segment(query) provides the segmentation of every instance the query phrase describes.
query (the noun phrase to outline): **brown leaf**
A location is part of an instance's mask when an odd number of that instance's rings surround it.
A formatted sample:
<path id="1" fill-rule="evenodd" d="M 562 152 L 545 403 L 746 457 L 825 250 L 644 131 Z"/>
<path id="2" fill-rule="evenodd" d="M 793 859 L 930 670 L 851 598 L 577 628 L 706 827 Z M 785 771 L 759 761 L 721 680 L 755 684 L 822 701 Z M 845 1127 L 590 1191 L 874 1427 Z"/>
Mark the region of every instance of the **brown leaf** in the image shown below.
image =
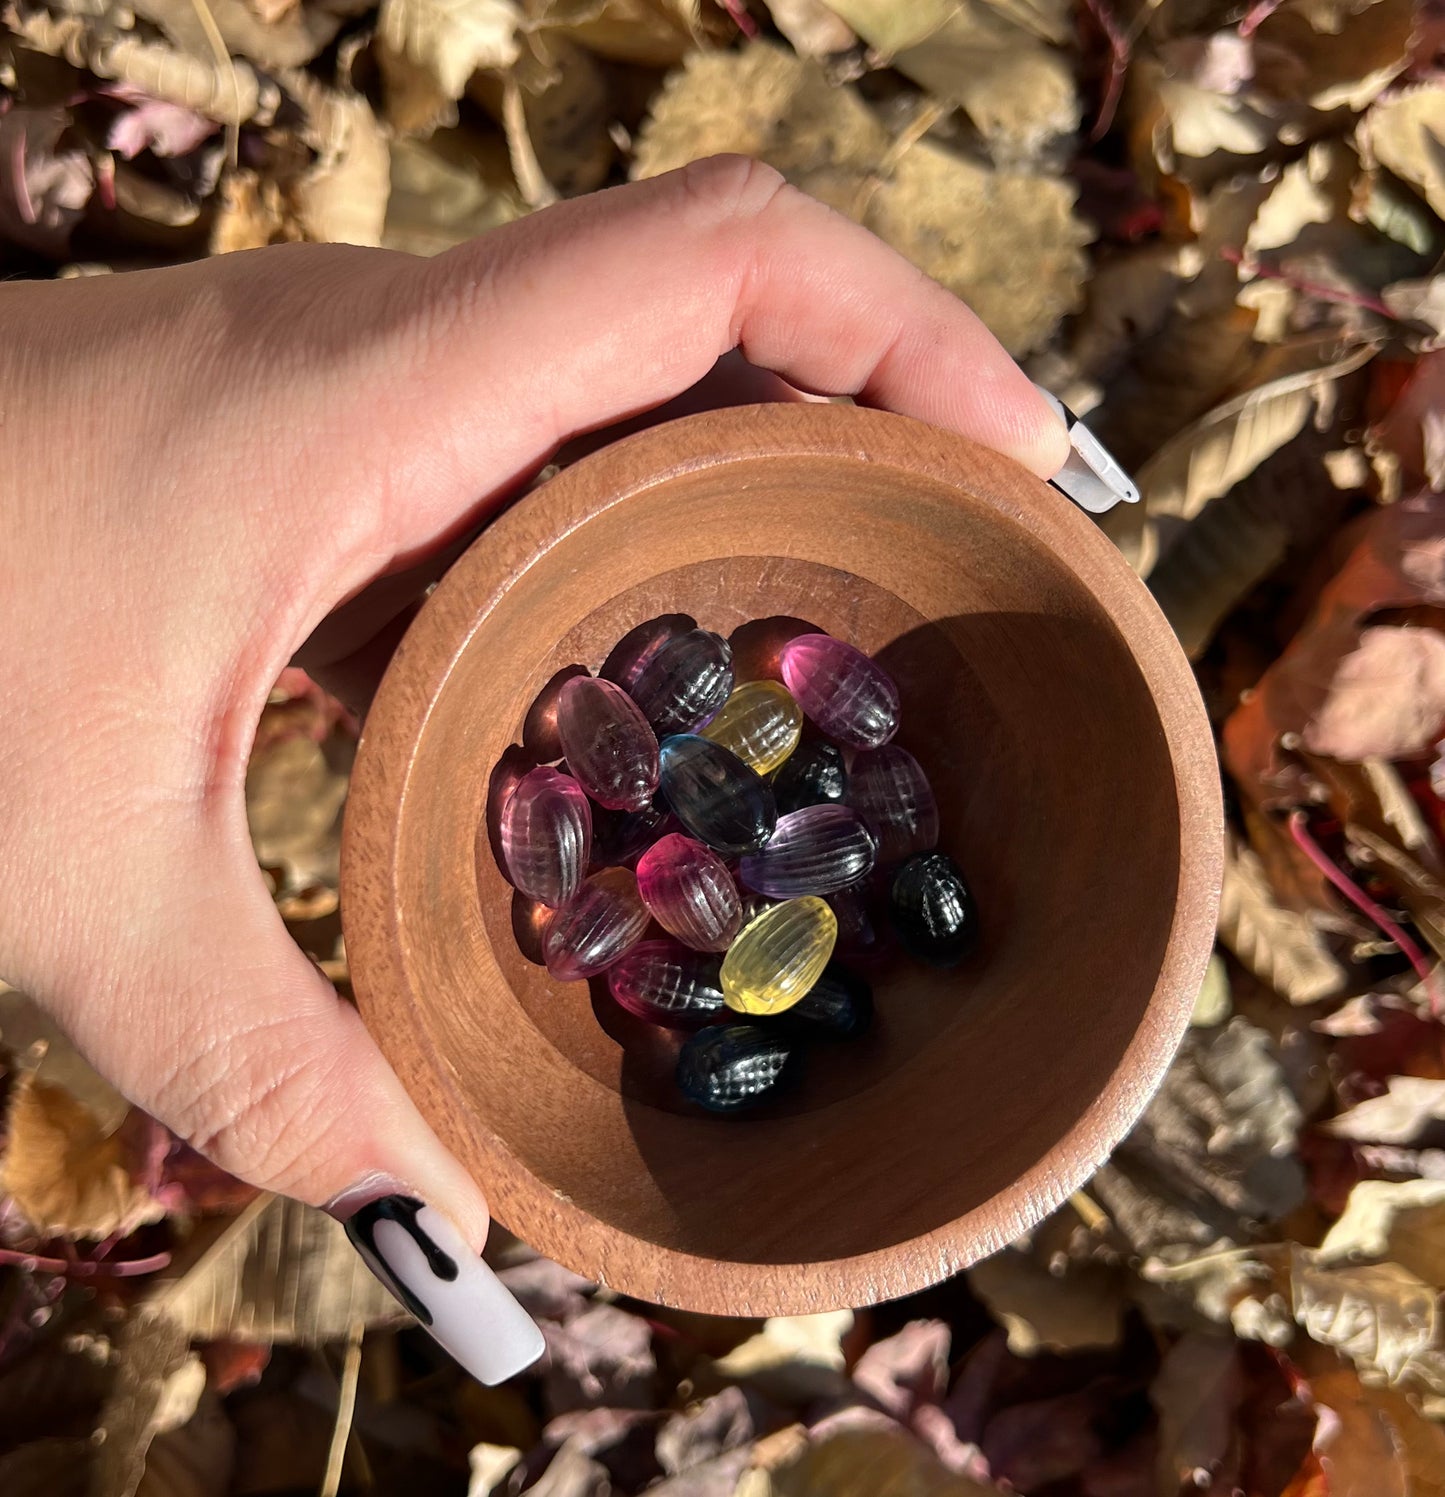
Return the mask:
<path id="1" fill-rule="evenodd" d="M 237 1433 L 217 1393 L 207 1389 L 189 1421 L 178 1428 L 164 1430 L 152 1440 L 147 1456 L 145 1471 L 134 1497 L 210 1497 L 229 1490 L 237 1451 Z"/>
<path id="2" fill-rule="evenodd" d="M 755 1425 L 747 1394 L 739 1387 L 727 1387 L 697 1405 L 670 1415 L 658 1432 L 655 1446 L 658 1460 L 669 1475 L 676 1475 L 694 1468 L 724 1452 L 750 1443 L 755 1433 Z"/>
<path id="3" fill-rule="evenodd" d="M 939 1401 L 947 1387 L 951 1333 L 944 1321 L 912 1321 L 897 1333 L 866 1348 L 851 1372 L 853 1382 L 891 1416 L 906 1423 L 916 1404 Z"/>
<path id="4" fill-rule="evenodd" d="M 1073 190 L 1052 176 L 989 171 L 925 141 L 895 145 L 887 129 L 853 90 L 831 84 L 820 67 L 760 41 L 737 53 L 697 54 L 668 79 L 637 142 L 634 176 L 649 177 L 719 151 L 741 152 L 770 163 L 803 190 L 865 224 L 948 288 L 969 302 L 1010 351 L 1021 352 L 1040 342 L 1078 301 L 1085 230 L 1072 213 Z M 977 235 L 971 226 L 986 220 L 991 234 Z"/>
<path id="5" fill-rule="evenodd" d="M 542 1323 L 548 1351 L 545 1381 L 548 1406 L 553 1415 L 602 1403 L 611 1409 L 644 1409 L 652 1406 L 657 1368 L 648 1324 L 642 1318 L 605 1303 L 594 1303 L 564 1324 Z"/>
<path id="6" fill-rule="evenodd" d="M 701 0 L 529 0 L 527 11 L 528 30 L 564 30 L 576 41 L 599 56 L 646 67 L 669 67 L 681 61 L 693 48 L 724 39 L 731 28 L 725 18 L 720 22 L 715 15 L 704 15 Z"/>
<path id="7" fill-rule="evenodd" d="M 120 1127 L 131 1107 L 127 1100 L 84 1059 L 45 1011 L 19 991 L 0 986 L 0 1043 L 21 1058 L 20 1068 L 32 1072 L 38 1081 L 63 1089 L 90 1114 L 101 1133 L 108 1137 Z"/>
<path id="8" fill-rule="evenodd" d="M 257 856 L 262 865 L 286 867 L 292 883 L 337 882 L 341 809 L 347 792 L 350 761 L 355 749 L 349 740 L 335 736 L 322 745 L 301 736 L 274 742 L 253 757 L 247 771 L 246 794 L 248 821 Z"/>
<path id="9" fill-rule="evenodd" d="M 290 205 L 286 203 L 276 182 L 251 171 L 239 170 L 228 173 L 221 184 L 220 201 L 213 219 L 209 251 L 216 255 L 263 247 L 275 243 L 299 241 L 303 236 Z"/>
<path id="10" fill-rule="evenodd" d="M 1029 1250 L 1013 1245 L 967 1270 L 968 1283 L 1007 1332 L 1009 1350 L 1018 1357 L 1032 1357 L 1044 1352 L 1069 1352 L 1117 1345 L 1122 1330 L 1123 1286 L 1119 1275 L 1103 1265 L 1069 1261 L 1063 1272 L 1056 1272 Z"/>
<path id="11" fill-rule="evenodd" d="M 63 1089 L 22 1073 L 12 1090 L 6 1128 L 6 1146 L 0 1178 L 0 1194 L 8 1194 L 25 1220 L 41 1235 L 80 1238 L 125 1236 L 142 1224 L 161 1219 L 165 1210 L 133 1176 L 136 1165 L 123 1132 L 106 1133 L 88 1110 Z"/>
<path id="12" fill-rule="evenodd" d="M 261 1196 L 231 1222 L 198 1227 L 186 1251 L 152 1281 L 157 1287 L 148 1302 L 152 1309 L 184 1327 L 190 1339 L 315 1344 L 344 1338 L 355 1325 L 404 1324 L 408 1315 L 365 1266 L 337 1222 L 323 1212 L 282 1197 Z"/>
<path id="13" fill-rule="evenodd" d="M 1379 626 L 1362 629 L 1357 647 L 1338 663 L 1323 703 L 1302 731 L 1306 748 L 1351 763 L 1374 757 L 1390 760 L 1417 757 L 1431 746 L 1445 724 L 1445 637 L 1431 628 Z"/>
<path id="14" fill-rule="evenodd" d="M 133 1497 L 145 1472 L 147 1452 L 156 1434 L 185 1425 L 194 1413 L 206 1380 L 203 1366 L 190 1352 L 190 1343 L 184 1326 L 171 1318 L 142 1310 L 130 1318 L 117 1347 L 117 1376 L 100 1417 L 101 1438 L 97 1475 L 98 1489 L 117 1497 Z"/>
<path id="15" fill-rule="evenodd" d="M 1246 1391 L 1238 1343 L 1231 1338 L 1201 1333 L 1187 1333 L 1166 1352 L 1149 1394 L 1159 1414 L 1158 1461 L 1158 1491 L 1171 1497 L 1190 1485 L 1200 1487 L 1222 1467 L 1234 1439 L 1235 1416 Z"/>
<path id="16" fill-rule="evenodd" d="M 947 1470 L 927 1447 L 894 1425 L 884 1423 L 861 1429 L 842 1429 L 821 1440 L 794 1445 L 783 1460 L 769 1469 L 753 1469 L 738 1486 L 737 1497 L 900 1497 L 998 1497 L 998 1490 Z"/>
<path id="17" fill-rule="evenodd" d="M 1445 497 L 1422 495 L 1375 512 L 1362 523 L 1359 542 L 1340 571 L 1320 592 L 1313 614 L 1283 654 L 1224 724 L 1223 759 L 1243 794 L 1262 809 L 1302 803 L 1309 796 L 1298 763 L 1285 757 L 1278 747 L 1282 733 L 1302 734 L 1326 700 L 1338 662 L 1355 649 L 1370 615 L 1382 609 L 1445 604 Z"/>
<path id="18" fill-rule="evenodd" d="M 294 192 L 297 218 L 308 240 L 366 245 L 381 244 L 390 188 L 390 157 L 388 144 L 368 104 L 362 97 L 315 90 L 310 100 L 310 136 L 319 158 L 298 180 Z"/>

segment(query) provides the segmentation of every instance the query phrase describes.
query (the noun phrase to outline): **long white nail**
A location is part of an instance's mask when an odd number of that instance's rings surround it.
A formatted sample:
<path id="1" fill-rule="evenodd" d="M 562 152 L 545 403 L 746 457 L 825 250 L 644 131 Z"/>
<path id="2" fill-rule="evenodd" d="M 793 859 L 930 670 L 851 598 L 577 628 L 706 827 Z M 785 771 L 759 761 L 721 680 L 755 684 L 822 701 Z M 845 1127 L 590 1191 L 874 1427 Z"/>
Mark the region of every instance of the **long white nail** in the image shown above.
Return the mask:
<path id="1" fill-rule="evenodd" d="M 1139 490 L 1120 465 L 1086 427 L 1057 397 L 1040 385 L 1036 387 L 1064 421 L 1070 440 L 1070 454 L 1062 469 L 1050 481 L 1052 486 L 1090 513 L 1104 513 L 1120 502 L 1139 502 Z"/>
<path id="2" fill-rule="evenodd" d="M 480 1256 L 472 1252 L 447 1217 L 413 1197 L 393 1193 L 359 1208 L 345 1223 L 346 1233 L 368 1266 L 462 1367 L 484 1384 L 496 1385 L 526 1369 L 541 1356 L 546 1346 L 540 1330 Z"/>

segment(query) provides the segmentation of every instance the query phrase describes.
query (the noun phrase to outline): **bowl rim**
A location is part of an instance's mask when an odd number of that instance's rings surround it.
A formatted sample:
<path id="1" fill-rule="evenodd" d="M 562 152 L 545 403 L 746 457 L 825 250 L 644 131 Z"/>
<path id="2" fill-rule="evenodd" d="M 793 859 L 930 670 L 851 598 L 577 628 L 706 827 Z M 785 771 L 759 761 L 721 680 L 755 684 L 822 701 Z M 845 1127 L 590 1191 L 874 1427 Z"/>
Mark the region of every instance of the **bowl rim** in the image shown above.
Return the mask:
<path id="1" fill-rule="evenodd" d="M 341 914 L 353 988 L 364 1019 L 408 986 L 394 913 L 401 802 L 415 749 L 437 695 L 492 606 L 558 539 L 638 490 L 702 467 L 739 460 L 801 455 L 882 461 L 959 487 L 958 458 L 997 477 L 996 489 L 968 488 L 1054 553 L 1110 618 L 1153 699 L 1174 774 L 1180 828 L 1177 896 L 1164 957 L 1143 1017 L 1104 1087 L 1046 1154 L 1010 1185 L 966 1213 L 927 1232 L 856 1256 L 804 1263 L 750 1263 L 705 1258 L 636 1237 L 585 1212 L 529 1172 L 502 1140 L 471 1119 L 469 1131 L 487 1158 L 482 1191 L 505 1175 L 506 1225 L 536 1250 L 621 1293 L 698 1312 L 737 1315 L 799 1314 L 878 1302 L 929 1287 L 1006 1245 L 1066 1201 L 1121 1142 L 1159 1086 L 1188 1025 L 1214 939 L 1224 855 L 1222 791 L 1213 735 L 1191 666 L 1157 603 L 1114 545 L 1084 513 L 1014 461 L 912 418 L 830 402 L 730 407 L 664 422 L 595 450 L 519 499 L 484 528 L 463 555 L 487 557 L 492 590 L 470 600 L 471 625 L 448 639 L 454 616 L 435 602 L 459 586 L 455 567 L 421 608 L 389 665 L 361 731 L 342 828 Z M 394 1027 L 381 1023 L 371 1032 L 418 1105 L 445 1139 L 444 1092 L 420 1047 L 400 1044 Z"/>

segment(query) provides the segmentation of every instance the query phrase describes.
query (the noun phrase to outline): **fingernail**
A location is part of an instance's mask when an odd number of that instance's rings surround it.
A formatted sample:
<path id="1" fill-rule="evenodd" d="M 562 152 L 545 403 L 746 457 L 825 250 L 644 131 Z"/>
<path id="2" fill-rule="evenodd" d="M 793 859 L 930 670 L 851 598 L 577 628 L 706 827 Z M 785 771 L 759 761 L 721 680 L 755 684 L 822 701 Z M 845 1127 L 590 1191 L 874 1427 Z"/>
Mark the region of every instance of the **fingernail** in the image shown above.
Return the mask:
<path id="1" fill-rule="evenodd" d="M 414 1197 L 393 1193 L 362 1206 L 344 1222 L 345 1232 L 368 1266 L 435 1339 L 466 1370 L 487 1386 L 501 1383 L 532 1365 L 546 1349 L 541 1331 L 481 1257 L 472 1251 L 448 1218 Z"/>
<path id="2" fill-rule="evenodd" d="M 1049 481 L 1058 491 L 1090 513 L 1104 513 L 1120 502 L 1136 503 L 1140 497 L 1138 488 L 1104 446 L 1060 400 L 1041 385 L 1035 385 L 1064 422 L 1070 439 L 1070 453 L 1062 469 Z"/>

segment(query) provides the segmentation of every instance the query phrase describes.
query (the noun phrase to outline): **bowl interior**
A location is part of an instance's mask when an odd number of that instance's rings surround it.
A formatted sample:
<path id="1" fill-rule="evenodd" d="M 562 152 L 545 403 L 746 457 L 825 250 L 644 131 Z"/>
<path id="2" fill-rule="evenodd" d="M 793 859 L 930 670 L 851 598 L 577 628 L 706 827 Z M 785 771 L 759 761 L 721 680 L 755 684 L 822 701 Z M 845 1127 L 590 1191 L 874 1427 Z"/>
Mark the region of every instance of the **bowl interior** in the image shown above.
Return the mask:
<path id="1" fill-rule="evenodd" d="M 1177 924 L 1183 845 L 1176 759 L 1138 657 L 1096 595 L 1118 592 L 1118 560 L 1060 497 L 1013 469 L 1000 498 L 996 459 L 959 443 L 909 465 L 826 449 L 682 460 L 653 433 L 647 470 L 602 453 L 530 496 L 480 539 L 432 598 L 398 657 L 378 708 L 386 736 L 408 738 L 386 791 L 396 802 L 362 852 L 348 827 L 348 862 L 364 857 L 394 914 L 385 937 L 348 928 L 348 941 L 389 950 L 356 984 L 366 1017 L 441 1132 L 484 1182 L 500 1220 L 540 1249 L 631 1292 L 718 1309 L 710 1291 L 681 1288 L 668 1267 L 693 1258 L 738 1267 L 726 1304 L 746 1309 L 745 1274 L 812 1264 L 819 1272 L 804 1292 L 758 1290 L 755 1311 L 863 1298 L 827 1267 L 942 1234 L 948 1246 L 931 1277 L 978 1256 L 1060 1199 L 1130 1119 L 1060 1166 L 1058 1151 L 1118 1080 L 1149 1016 Z M 904 743 L 928 771 L 942 807 L 942 839 L 974 884 L 982 920 L 981 949 L 962 967 L 943 973 L 896 961 L 877 978 L 877 1028 L 867 1042 L 817 1050 L 795 1095 L 754 1116 L 718 1120 L 678 1104 L 667 1081 L 675 1038 L 629 1019 L 596 986 L 556 983 L 523 949 L 534 945 L 486 836 L 485 800 L 499 762 L 534 762 L 521 748 L 528 708 L 558 671 L 599 664 L 629 628 L 674 611 L 735 639 L 742 677 L 773 674 L 776 644 L 806 623 L 877 654 L 901 687 Z M 1188 1007 L 1175 992 L 1158 1034 L 1156 1070 Z M 892 1284 L 880 1273 L 878 1295 L 910 1287 L 916 1267 Z"/>

